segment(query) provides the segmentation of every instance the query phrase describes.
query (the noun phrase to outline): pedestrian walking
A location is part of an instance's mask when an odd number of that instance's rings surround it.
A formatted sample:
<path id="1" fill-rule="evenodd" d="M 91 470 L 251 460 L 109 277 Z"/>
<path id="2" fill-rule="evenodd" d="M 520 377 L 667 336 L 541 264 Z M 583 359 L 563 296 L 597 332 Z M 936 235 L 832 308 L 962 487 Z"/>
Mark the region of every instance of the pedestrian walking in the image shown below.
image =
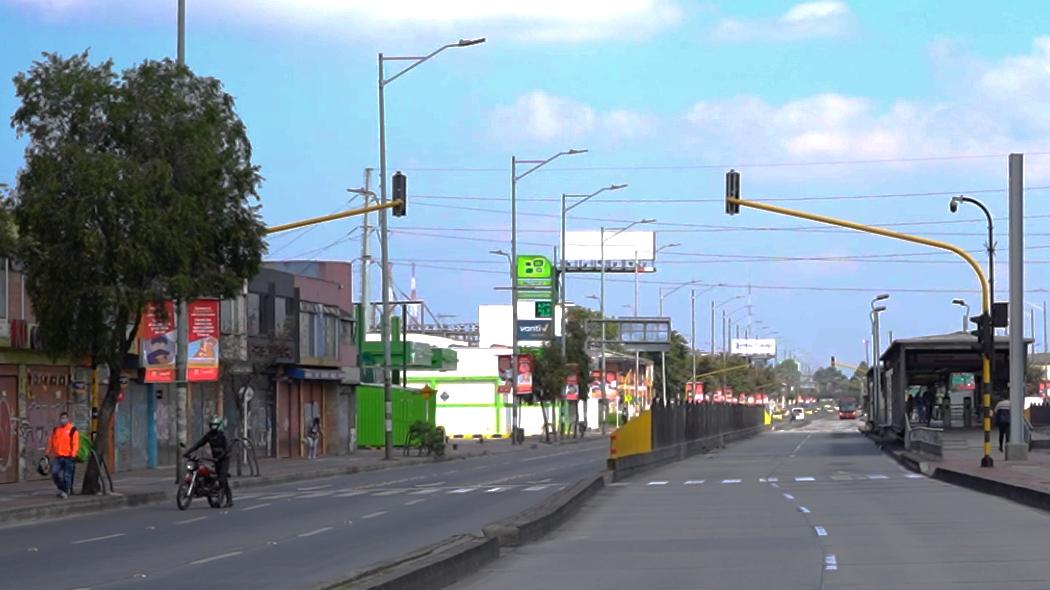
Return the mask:
<path id="1" fill-rule="evenodd" d="M 923 395 L 923 404 L 925 413 L 924 420 L 925 423 L 928 427 L 933 417 L 933 413 L 935 406 L 936 398 L 936 394 L 934 386 L 927 386 L 927 387 Z"/>
<path id="2" fill-rule="evenodd" d="M 306 433 L 305 441 L 308 451 L 308 459 L 313 460 L 317 458 L 317 449 L 319 444 L 319 440 L 323 435 L 319 417 L 314 417 L 311 424 Z"/>
<path id="3" fill-rule="evenodd" d="M 1004 441 L 1009 444 L 1010 412 L 1010 403 L 1008 398 L 1004 398 L 998 402 L 994 408 L 993 414 L 999 435 L 999 450 L 1001 453 L 1004 449 Z"/>
<path id="4" fill-rule="evenodd" d="M 68 413 L 62 412 L 59 417 L 58 423 L 54 428 L 50 437 L 46 453 L 51 459 L 50 463 L 52 479 L 59 491 L 57 497 L 66 498 L 72 493 L 75 472 L 75 461 L 79 451 L 80 441 L 79 433 L 69 419 Z"/>

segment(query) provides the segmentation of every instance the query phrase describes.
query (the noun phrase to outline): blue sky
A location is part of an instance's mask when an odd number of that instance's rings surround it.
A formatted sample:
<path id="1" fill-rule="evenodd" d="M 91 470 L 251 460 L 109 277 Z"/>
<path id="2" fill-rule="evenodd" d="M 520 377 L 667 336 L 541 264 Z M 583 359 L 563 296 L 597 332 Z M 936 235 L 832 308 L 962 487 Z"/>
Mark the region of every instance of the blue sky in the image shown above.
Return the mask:
<path id="1" fill-rule="evenodd" d="M 708 348 L 711 296 L 719 302 L 750 290 L 752 320 L 778 332 L 782 345 L 817 366 L 833 355 L 848 362 L 862 359 L 869 299 L 882 291 L 893 294 L 882 324 L 897 337 L 958 330 L 961 314 L 952 297 L 979 301 L 972 272 L 952 257 L 884 239 L 818 228 L 802 221 L 751 211 L 727 218 L 720 201 L 727 167 L 742 171 L 743 194 L 752 198 L 822 197 L 780 204 L 895 227 L 982 251 L 985 224 L 974 207 L 948 213 L 949 195 L 973 190 L 999 218 L 999 299 L 1006 299 L 1006 153 L 1026 152 L 1027 300 L 1038 305 L 1048 298 L 1050 159 L 1050 10 L 1041 2 L 782 2 L 687 2 L 683 0 L 461 1 L 188 0 L 187 62 L 197 73 L 222 78 L 246 122 L 266 181 L 262 188 L 265 219 L 272 224 L 331 212 L 347 205 L 346 187 L 361 187 L 364 167 L 377 167 L 376 52 L 415 56 L 462 37 L 488 36 L 486 45 L 447 51 L 388 87 L 388 163 L 409 175 L 409 216 L 391 222 L 395 282 L 407 290 L 413 260 L 420 292 L 434 311 L 471 322 L 478 304 L 506 302 L 504 263 L 487 251 L 509 247 L 509 164 L 511 156 L 538 159 L 574 146 L 591 152 L 562 160 L 522 182 L 519 190 L 521 252 L 549 253 L 557 238 L 558 194 L 588 193 L 610 183 L 629 183 L 629 189 L 602 195 L 575 210 L 569 227 L 583 231 L 653 216 L 658 244 L 681 243 L 660 254 L 657 273 L 642 278 L 642 314 L 656 314 L 658 289 L 689 281 L 728 285 L 698 296 L 698 347 Z M 9 80 L 46 50 L 67 54 L 90 48 L 94 59 L 112 58 L 121 67 L 175 53 L 175 1 L 91 0 L 0 0 L 0 75 Z M 360 255 L 360 232 L 353 221 L 275 237 L 270 244 L 272 256 L 350 259 Z M 23 147 L 10 129 L 0 133 L 0 183 L 14 181 Z M 608 283 L 607 310 L 626 314 L 633 299 L 630 276 Z M 680 332 L 689 332 L 688 289 L 681 289 L 664 303 Z M 573 275 L 569 298 L 580 300 L 598 291 L 597 277 Z M 11 84 L 0 86 L 0 111 L 12 114 L 16 107 Z"/>

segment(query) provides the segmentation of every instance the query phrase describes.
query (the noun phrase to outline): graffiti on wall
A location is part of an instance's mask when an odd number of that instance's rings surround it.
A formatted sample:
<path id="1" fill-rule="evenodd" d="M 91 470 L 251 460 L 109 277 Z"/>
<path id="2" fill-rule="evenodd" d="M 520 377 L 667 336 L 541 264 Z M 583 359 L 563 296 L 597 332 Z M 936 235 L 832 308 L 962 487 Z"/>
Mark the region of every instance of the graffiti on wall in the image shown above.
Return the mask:
<path id="1" fill-rule="evenodd" d="M 13 466 L 17 464 L 17 446 L 18 420 L 15 410 L 12 406 L 7 391 L 1 391 L 0 396 L 0 472 L 4 472 Z"/>

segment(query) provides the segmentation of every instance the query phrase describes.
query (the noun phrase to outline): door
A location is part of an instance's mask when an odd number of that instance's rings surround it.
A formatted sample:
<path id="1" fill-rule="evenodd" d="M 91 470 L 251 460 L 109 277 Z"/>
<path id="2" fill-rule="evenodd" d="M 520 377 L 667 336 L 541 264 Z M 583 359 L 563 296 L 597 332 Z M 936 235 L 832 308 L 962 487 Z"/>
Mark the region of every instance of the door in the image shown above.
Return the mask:
<path id="1" fill-rule="evenodd" d="M 60 414 L 69 410 L 68 369 L 63 367 L 34 366 L 27 369 L 28 384 L 25 409 L 26 429 L 24 440 L 26 461 L 33 465 L 45 454 L 51 432 L 56 425 Z M 27 479 L 46 479 L 51 476 L 41 476 L 33 469 L 27 469 Z M 70 417 L 79 430 L 86 426 L 74 416 Z"/>
<path id="2" fill-rule="evenodd" d="M 0 484 L 18 482 L 18 409 L 17 376 L 0 376 Z"/>
<path id="3" fill-rule="evenodd" d="M 304 438 L 315 418 L 320 418 L 322 433 L 326 433 L 324 421 L 323 404 L 323 399 L 324 383 L 319 381 L 300 381 L 301 392 L 302 416 L 302 431 Z M 324 455 L 324 447 L 327 442 L 323 437 L 317 451 L 319 456 Z"/>

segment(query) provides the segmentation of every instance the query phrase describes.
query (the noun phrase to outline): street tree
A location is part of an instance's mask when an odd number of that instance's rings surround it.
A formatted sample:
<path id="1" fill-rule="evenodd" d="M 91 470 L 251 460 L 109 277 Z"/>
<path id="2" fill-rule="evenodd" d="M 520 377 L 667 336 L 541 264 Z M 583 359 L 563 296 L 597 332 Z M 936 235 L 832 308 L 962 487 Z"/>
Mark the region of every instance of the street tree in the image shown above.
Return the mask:
<path id="1" fill-rule="evenodd" d="M 569 370 L 562 354 L 560 345 L 553 342 L 549 342 L 534 355 L 532 369 L 533 374 L 532 378 L 533 396 L 540 405 L 543 418 L 545 440 L 550 443 L 550 430 L 547 410 L 549 406 L 553 412 L 554 405 L 561 397 Z"/>
<path id="2" fill-rule="evenodd" d="M 67 58 L 49 53 L 13 79 L 20 104 L 11 121 L 16 133 L 27 141 L 24 166 L 19 173 L 13 197 L 13 216 L 18 235 L 13 252 L 25 267 L 27 293 L 32 301 L 44 348 L 53 357 L 109 368 L 110 380 L 98 409 L 99 430 L 93 444 L 103 457 L 109 449 L 122 365 L 135 340 L 145 305 L 154 301 L 230 296 L 257 270 L 264 248 L 264 227 L 259 216 L 257 190 L 261 180 L 244 124 L 234 111 L 234 101 L 216 78 L 200 77 L 170 60 L 146 61 L 117 74 L 110 60 L 93 66 L 87 52 Z M 92 460 L 85 477 L 83 493 L 96 493 L 98 467 Z"/>
<path id="3" fill-rule="evenodd" d="M 813 380 L 817 390 L 817 394 L 822 397 L 840 397 L 846 394 L 849 386 L 849 381 L 845 375 L 838 369 L 833 367 L 823 367 L 813 373 Z"/>
<path id="4" fill-rule="evenodd" d="M 663 384 L 664 374 L 666 372 L 668 399 L 682 398 L 685 394 L 686 385 L 692 378 L 692 350 L 689 346 L 687 341 L 678 331 L 671 331 L 670 347 L 662 357 L 667 367 L 660 368 L 661 356 L 660 352 L 651 352 L 643 353 L 644 357 L 652 361 L 655 367 L 654 386 L 654 396 L 661 396 L 663 391 Z M 698 374 L 703 373 L 698 362 Z"/>

